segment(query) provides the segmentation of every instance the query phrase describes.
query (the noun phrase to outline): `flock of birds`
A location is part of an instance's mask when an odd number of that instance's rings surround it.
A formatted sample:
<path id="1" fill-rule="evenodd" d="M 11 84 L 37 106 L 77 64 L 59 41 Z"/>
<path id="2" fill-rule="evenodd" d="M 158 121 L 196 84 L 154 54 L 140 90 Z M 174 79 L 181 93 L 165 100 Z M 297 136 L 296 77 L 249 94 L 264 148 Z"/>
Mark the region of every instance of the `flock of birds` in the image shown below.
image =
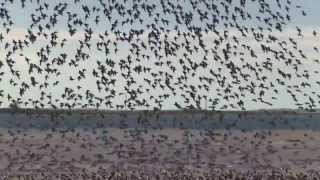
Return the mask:
<path id="1" fill-rule="evenodd" d="M 128 129 L 122 131 L 115 129 L 103 129 L 99 128 L 66 130 L 62 129 L 55 129 L 38 131 L 33 129 L 25 130 L 19 129 L 9 129 L 7 133 L 1 133 L 0 146 L 0 179 L 88 179 L 158 179 L 222 179 L 226 180 L 247 179 L 290 179 L 295 180 L 310 179 L 315 180 L 320 178 L 319 170 L 318 149 L 319 132 L 305 133 L 302 138 L 295 139 L 295 135 L 288 132 L 275 131 L 263 132 L 255 131 L 244 133 L 235 131 L 203 130 L 194 130 L 172 129 L 172 131 Z M 300 157 L 306 157 L 302 163 Z M 287 165 L 288 161 L 292 164 Z M 300 173 L 302 169 L 304 173 Z"/>
<path id="2" fill-rule="evenodd" d="M 89 2 L 78 0 L 63 2 L 53 2 L 37 0 L 3 0 L 0 5 L 0 21 L 2 25 L 0 36 L 3 58 L 0 62 L 1 83 L 9 83 L 8 88 L 0 90 L 1 104 L 11 104 L 22 107 L 45 108 L 89 108 L 122 109 L 151 109 L 158 110 L 168 106 L 180 109 L 246 109 L 248 103 L 270 106 L 282 100 L 279 97 L 285 94 L 292 98 L 292 102 L 297 108 L 312 109 L 316 107 L 320 96 L 316 91 L 319 81 L 312 79 L 319 72 L 306 69 L 304 64 L 312 62 L 315 66 L 320 60 L 311 61 L 298 42 L 305 36 L 302 28 L 296 27 L 296 37 L 280 38 L 275 33 L 283 34 L 292 18 L 291 14 L 300 14 L 306 17 L 306 12 L 290 0 L 280 0 L 269 2 L 265 0 L 237 1 L 228 0 L 220 1 L 184 0 L 173 2 L 166 0 L 154 1 L 142 0 L 102 1 Z M 15 22 L 19 16 L 26 19 L 23 38 L 13 37 L 10 33 L 20 24 Z M 18 8 L 27 9 L 26 17 L 14 13 Z M 317 31 L 313 31 L 313 37 L 318 37 Z M 314 51 L 318 53 L 318 48 L 314 45 Z"/>
<path id="3" fill-rule="evenodd" d="M 320 82 L 316 78 L 320 72 L 309 68 L 311 63 L 313 69 L 320 61 L 309 56 L 320 52 L 315 44 L 310 54 L 299 44 L 307 34 L 301 27 L 295 26 L 296 33 L 294 36 L 283 37 L 293 20 L 292 14 L 308 15 L 301 7 L 290 0 L 222 0 L 217 1 L 195 0 L 179 0 L 173 2 L 169 0 L 100 0 L 94 1 L 76 0 L 64 2 L 40 0 L 2 0 L 0 4 L 0 99 L 0 105 L 9 104 L 14 108 L 23 107 L 59 109 L 112 109 L 123 110 L 146 109 L 160 110 L 169 107 L 180 109 L 238 109 L 245 110 L 249 104 L 271 106 L 281 101 L 281 97 L 285 94 L 291 97 L 293 105 L 301 109 L 315 109 L 320 101 L 320 94 L 316 91 L 320 86 Z M 18 162 L 18 170 L 24 171 L 26 163 L 43 160 L 55 164 L 67 159 L 81 151 L 83 154 L 64 163 L 68 165 L 104 159 L 109 155 L 118 160 L 124 159 L 128 161 L 133 156 L 160 158 L 155 153 L 175 154 L 162 161 L 172 162 L 172 158 L 180 156 L 182 151 L 198 153 L 192 160 L 198 160 L 196 165 L 201 164 L 200 157 L 225 151 L 231 154 L 240 151 L 244 142 L 251 143 L 249 146 L 266 150 L 265 143 L 273 144 L 271 140 L 267 142 L 257 134 L 251 142 L 246 139 L 235 139 L 235 143 L 241 143 L 235 151 L 235 144 L 220 148 L 192 144 L 187 140 L 168 140 L 168 135 L 152 135 L 150 142 L 138 136 L 125 138 L 138 138 L 126 144 L 109 135 L 106 141 L 93 129 L 93 139 L 88 138 L 82 133 L 69 130 L 57 132 L 54 128 L 43 140 L 46 144 L 35 144 L 37 136 L 28 137 L 27 131 L 17 129 L 18 134 L 8 130 L 10 140 L 0 143 L 0 157 L 10 159 L 5 170 L 10 171 L 13 165 Z M 243 179 L 250 176 L 229 172 L 221 174 L 220 179 Z M 193 175 L 182 176 L 167 172 L 164 179 L 195 179 Z M 96 154 L 90 159 L 87 155 L 98 150 L 97 146 L 113 150 L 108 154 Z M 126 179 L 127 175 L 113 173 L 109 179 Z M 211 134 L 201 140 L 216 142 Z M 305 179 L 306 176 L 300 174 L 290 179 Z M 262 176 L 252 173 L 252 179 L 262 179 Z M 318 38 L 318 33 L 315 29 L 311 34 L 314 39 Z M 288 176 L 271 175 L 271 180 Z M 294 146 L 304 147 L 304 143 L 300 142 Z M 223 144 L 232 133 L 224 136 Z M 130 179 L 142 179 L 142 173 L 138 176 Z M 201 153 L 209 148 L 213 148 L 211 152 Z M 61 136 L 59 140 L 53 139 L 54 135 Z M 29 15 L 19 16 L 18 11 Z M 30 146 L 21 147 L 21 143 L 29 144 Z M 67 133 L 71 133 L 72 138 L 65 137 Z M 58 160 L 54 156 L 63 154 Z M 163 147 L 166 151 L 156 152 Z M 62 156 L 65 152 L 71 156 Z M 134 163 L 141 163 L 138 158 Z M 151 145 L 153 149 L 144 148 Z M 196 177 L 203 180 L 207 177 Z M 127 153 L 121 150 L 127 148 Z M 147 151 L 152 155 L 146 156 Z M 141 147 L 134 147 L 140 143 Z"/>

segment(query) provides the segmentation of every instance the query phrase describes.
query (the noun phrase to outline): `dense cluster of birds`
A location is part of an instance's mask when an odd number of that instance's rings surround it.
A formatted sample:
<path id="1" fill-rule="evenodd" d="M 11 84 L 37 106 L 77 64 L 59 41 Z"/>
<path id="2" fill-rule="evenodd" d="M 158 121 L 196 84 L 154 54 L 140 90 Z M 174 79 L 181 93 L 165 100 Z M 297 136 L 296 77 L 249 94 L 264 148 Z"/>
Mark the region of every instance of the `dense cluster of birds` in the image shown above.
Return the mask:
<path id="1" fill-rule="evenodd" d="M 295 180 L 306 179 L 319 180 L 319 143 L 319 132 L 301 131 L 287 131 L 259 130 L 246 132 L 212 129 L 205 130 L 193 129 L 163 129 L 159 128 L 155 129 L 127 128 L 123 129 L 115 128 L 60 128 L 54 128 L 45 130 L 18 127 L 2 130 L 0 136 L 0 179 L 128 179 L 231 179 L 290 179 Z"/>
<path id="2" fill-rule="evenodd" d="M 317 173 L 291 173 L 275 172 L 268 174 L 261 174 L 257 172 L 239 172 L 232 170 L 226 171 L 218 170 L 214 173 L 207 174 L 203 175 L 198 175 L 187 173 L 174 172 L 163 170 L 157 175 L 153 176 L 145 175 L 144 173 L 135 171 L 129 172 L 112 172 L 107 174 L 103 173 L 83 173 L 82 175 L 72 174 L 61 174 L 53 176 L 48 176 L 44 174 L 38 175 L 24 175 L 6 176 L 2 177 L 6 180 L 12 178 L 32 178 L 36 179 L 35 177 L 40 178 L 38 179 L 45 178 L 53 178 L 66 179 L 77 178 L 81 180 L 105 179 L 110 180 L 125 180 L 130 179 L 135 180 L 146 179 L 150 179 L 161 180 L 159 179 L 177 180 L 175 179 L 182 180 L 247 180 L 251 179 L 260 180 L 266 179 L 279 180 L 284 180 L 288 179 L 293 180 L 316 180 L 320 179 L 319 174 Z"/>
<path id="3" fill-rule="evenodd" d="M 3 56 L 0 62 L 1 84 L 9 82 L 8 88 L 0 90 L 3 105 L 7 102 L 21 106 L 39 108 L 95 108 L 118 109 L 162 109 L 166 107 L 174 107 L 180 109 L 246 109 L 248 102 L 270 106 L 282 100 L 280 96 L 287 95 L 292 98 L 292 104 L 299 108 L 313 109 L 318 105 L 320 96 L 315 90 L 320 82 L 311 78 L 319 73 L 304 67 L 306 63 L 318 64 L 319 60 L 311 60 L 299 44 L 305 33 L 302 28 L 296 26 L 296 36 L 281 38 L 292 19 L 292 14 L 307 15 L 301 7 L 290 0 L 269 1 L 265 0 L 225 0 L 221 1 L 181 0 L 173 2 L 169 0 L 152 1 L 148 0 L 98 0 L 94 2 L 79 0 L 69 1 L 15 0 L 5 0 L 0 3 L 0 21 L 1 27 L 0 40 Z M 20 26 L 24 28 L 23 37 L 16 37 L 13 32 Z M 24 17 L 13 11 L 14 7 L 25 9 L 24 13 L 29 13 Z M 317 39 L 318 33 L 315 29 L 312 34 Z M 27 18 L 21 25 L 19 18 Z M 314 46 L 313 51 L 318 52 L 318 48 Z"/>

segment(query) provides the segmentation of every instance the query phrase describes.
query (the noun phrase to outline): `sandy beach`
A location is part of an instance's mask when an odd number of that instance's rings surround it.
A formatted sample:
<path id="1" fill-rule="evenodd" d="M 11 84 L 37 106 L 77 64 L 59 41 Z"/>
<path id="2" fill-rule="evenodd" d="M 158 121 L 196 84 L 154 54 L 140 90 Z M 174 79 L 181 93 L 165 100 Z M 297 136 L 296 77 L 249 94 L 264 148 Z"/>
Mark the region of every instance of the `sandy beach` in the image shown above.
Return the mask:
<path id="1" fill-rule="evenodd" d="M 30 130 L 25 131 L 2 129 L 0 140 L 0 172 L 3 174 L 12 173 L 10 174 L 30 173 L 42 171 L 48 173 L 57 172 L 62 173 L 87 171 L 94 172 L 101 170 L 109 171 L 120 170 L 143 170 L 147 173 L 158 172 L 162 169 L 185 171 L 191 171 L 197 173 L 209 173 L 215 169 L 236 169 L 244 172 L 249 170 L 268 171 L 275 169 L 288 169 L 296 171 L 320 170 L 320 132 L 279 130 L 273 131 L 256 131 L 248 132 L 219 130 L 211 131 L 173 129 L 153 130 L 121 129 L 107 128 L 105 129 L 91 129 L 86 131 L 82 129 L 77 129 L 73 132 L 60 129 L 49 131 Z"/>
<path id="2" fill-rule="evenodd" d="M 174 122 L 180 114 L 175 114 L 168 120 L 163 120 L 168 114 L 160 115 L 159 121 L 151 118 L 147 125 L 133 124 L 141 117 L 130 114 L 118 125 L 113 124 L 118 117 L 113 114 L 114 119 L 107 117 L 112 115 L 108 114 L 99 120 L 100 115 L 93 115 L 89 118 L 76 121 L 76 115 L 66 117 L 57 124 L 57 119 L 46 120 L 45 116 L 29 117 L 20 114 L 3 115 L 2 125 L 0 129 L 0 177 L 20 175 L 45 175 L 49 177 L 55 177 L 59 175 L 93 174 L 97 175 L 108 174 L 112 172 L 128 172 L 148 175 L 148 177 L 155 177 L 162 172 L 176 172 L 197 175 L 211 174 L 220 171 L 236 171 L 240 173 L 252 172 L 266 174 L 276 172 L 316 172 L 320 170 L 320 131 L 304 128 L 304 124 L 290 118 L 300 116 L 302 122 L 312 122 L 316 128 L 318 115 L 312 114 L 302 114 L 287 116 L 281 115 L 275 125 L 277 127 L 284 122 L 294 128 L 265 128 L 265 124 L 270 124 L 278 115 L 260 120 L 261 116 L 269 117 L 265 114 L 257 115 L 252 114 L 248 116 L 246 120 L 215 119 L 216 115 L 212 115 L 213 119 L 204 121 L 195 114 L 183 115 L 186 125 L 193 118 L 194 122 L 200 122 L 193 127 L 175 128 Z M 244 125 L 245 121 L 249 125 L 251 121 L 257 124 L 250 129 L 237 128 Z M 224 125 L 219 128 L 214 127 L 219 122 Z M 93 125 L 80 125 L 94 121 Z M 22 117 L 28 117 L 29 121 Z M 210 121 L 215 122 L 209 125 Z M 235 117 L 240 117 L 236 113 Z M 307 121 L 302 121 L 304 117 Z M 206 128 L 205 124 L 209 124 Z"/>

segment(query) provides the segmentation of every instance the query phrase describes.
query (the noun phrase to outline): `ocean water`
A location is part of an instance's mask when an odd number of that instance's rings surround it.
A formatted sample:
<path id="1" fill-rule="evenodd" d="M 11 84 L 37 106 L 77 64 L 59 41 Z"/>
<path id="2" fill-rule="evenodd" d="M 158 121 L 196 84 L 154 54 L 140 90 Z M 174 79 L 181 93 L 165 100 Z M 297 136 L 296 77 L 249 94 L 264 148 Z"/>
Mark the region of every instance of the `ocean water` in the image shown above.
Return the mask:
<path id="1" fill-rule="evenodd" d="M 119 112 L 113 111 L 107 112 L 94 112 L 94 111 L 82 113 L 76 111 L 68 113 L 64 112 L 64 113 L 52 111 L 46 112 L 14 112 L 7 111 L 5 112 L 0 112 L 0 128 L 35 128 L 39 129 L 58 128 L 148 128 L 161 128 L 175 128 L 198 129 L 235 129 L 244 130 L 267 129 L 289 129 L 293 130 L 297 129 L 320 130 L 320 113 L 290 112 L 282 112 L 278 111 L 274 112 L 257 111 L 244 113 L 245 112 L 186 112 L 166 111 L 158 113 L 146 112 L 139 111 L 135 112 Z"/>

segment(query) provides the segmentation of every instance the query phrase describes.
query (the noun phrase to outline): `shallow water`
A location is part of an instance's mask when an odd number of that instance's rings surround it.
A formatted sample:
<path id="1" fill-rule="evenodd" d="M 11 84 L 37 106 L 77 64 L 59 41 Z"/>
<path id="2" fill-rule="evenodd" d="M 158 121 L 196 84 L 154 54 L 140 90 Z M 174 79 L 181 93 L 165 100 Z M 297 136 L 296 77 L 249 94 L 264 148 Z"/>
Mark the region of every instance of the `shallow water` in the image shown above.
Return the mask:
<path id="1" fill-rule="evenodd" d="M 0 127 L 5 128 L 14 128 L 18 127 L 25 128 L 47 129 L 52 128 L 94 128 L 98 127 L 119 128 L 181 128 L 194 129 L 241 129 L 245 130 L 266 129 L 297 129 L 320 130 L 320 113 L 313 113 L 297 112 L 293 111 L 289 112 L 283 112 L 279 111 L 271 112 L 231 112 L 227 113 L 215 112 L 165 112 L 157 113 L 140 111 L 134 112 L 106 112 L 94 113 L 96 112 L 87 113 L 73 112 L 69 114 L 52 111 L 37 113 L 27 113 L 23 112 L 15 113 L 9 111 L 0 113 Z"/>

